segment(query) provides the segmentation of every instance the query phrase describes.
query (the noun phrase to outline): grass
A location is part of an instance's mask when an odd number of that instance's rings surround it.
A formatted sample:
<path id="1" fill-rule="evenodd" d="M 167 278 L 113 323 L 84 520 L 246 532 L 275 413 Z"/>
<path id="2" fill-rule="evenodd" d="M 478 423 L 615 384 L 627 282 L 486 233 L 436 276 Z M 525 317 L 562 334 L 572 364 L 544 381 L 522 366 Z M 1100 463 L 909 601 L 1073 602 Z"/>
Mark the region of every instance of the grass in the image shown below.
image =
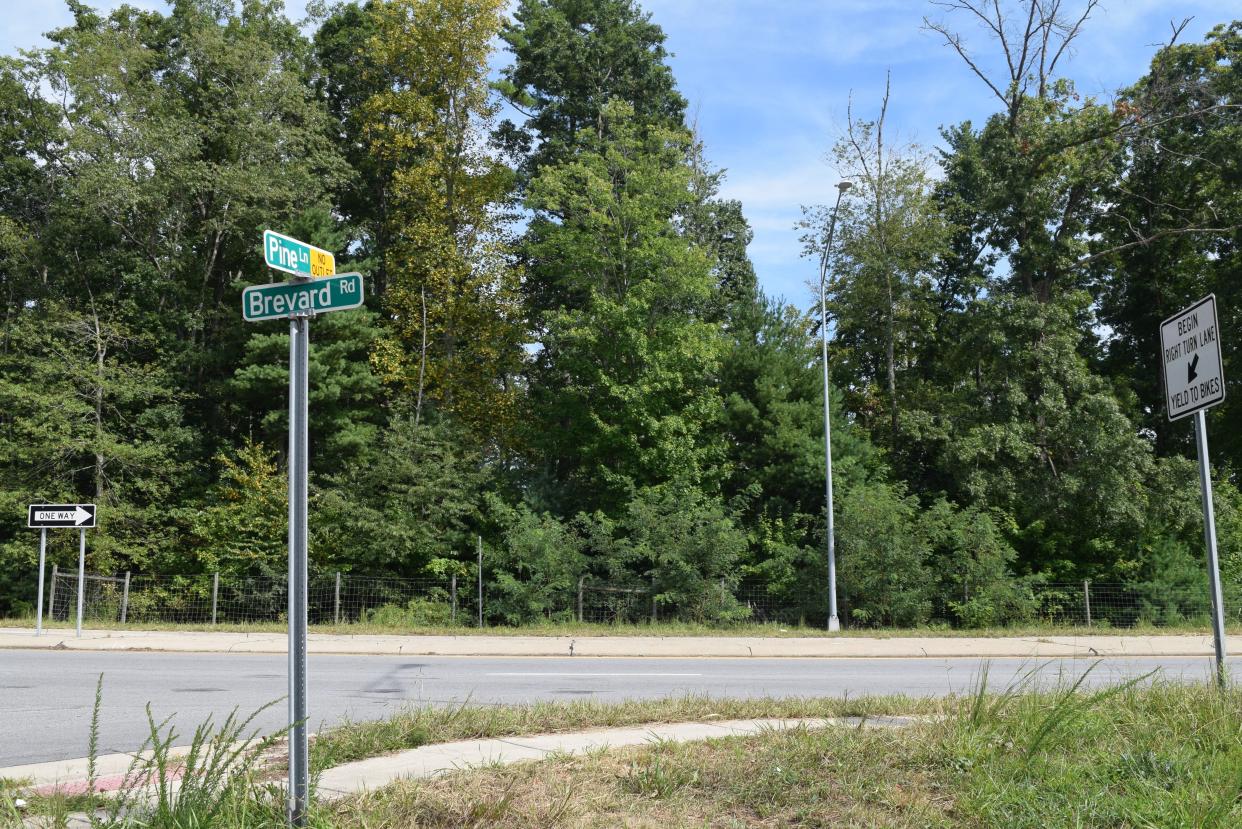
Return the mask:
<path id="1" fill-rule="evenodd" d="M 683 744 L 661 742 L 640 748 L 454 773 L 438 779 L 408 782 L 318 808 L 320 825 L 374 829 L 385 827 L 779 827 L 949 827 L 1027 829 L 1086 827 L 1236 827 L 1242 825 L 1242 730 L 1239 719 L 1242 696 L 1235 690 L 1222 693 L 1210 686 L 1159 685 L 1086 692 L 1072 686 L 1039 693 L 983 694 L 951 703 L 948 716 L 918 722 L 903 729 L 803 729 Z"/>
<path id="2" fill-rule="evenodd" d="M 74 794 L 54 793 L 45 795 L 27 792 L 28 781 L 16 781 L 0 778 L 0 827 L 14 826 L 19 827 L 24 817 L 34 817 L 44 826 L 57 829 L 68 824 L 70 814 L 94 811 L 106 805 L 106 799 L 97 794 Z M 22 810 L 17 808 L 18 798 L 24 802 Z"/>
<path id="3" fill-rule="evenodd" d="M 971 629 L 960 629 L 937 625 L 912 628 L 886 629 L 857 628 L 831 633 L 822 628 L 791 625 L 749 623 L 725 626 L 676 622 L 629 624 L 608 624 L 567 622 L 508 627 L 425 626 L 407 627 L 364 623 L 333 625 L 309 625 L 310 633 L 338 635 L 514 636 L 578 637 L 687 637 L 691 636 L 734 637 L 857 637 L 861 638 L 962 637 L 982 637 L 986 638 L 1107 635 L 1210 635 L 1209 626 L 1191 624 L 1160 626 L 1142 624 L 1127 628 L 1115 628 L 1104 625 L 1089 627 L 1039 624 Z M 123 625 L 112 621 L 87 620 L 86 628 L 113 630 L 248 633 L 283 633 L 287 631 L 285 623 L 207 624 L 185 624 L 154 622 L 130 622 Z M 34 629 L 34 618 L 2 618 L 0 627 Z M 73 621 L 53 621 L 44 623 L 45 630 L 71 630 L 76 627 Z M 1226 629 L 1229 634 L 1242 636 L 1242 625 L 1231 625 Z"/>
<path id="4" fill-rule="evenodd" d="M 903 713 L 930 714 L 901 729 L 801 729 L 687 743 L 656 741 L 646 746 L 456 772 L 436 779 L 403 782 L 375 792 L 314 806 L 309 826 L 372 829 L 391 827 L 825 827 L 942 827 L 1036 829 L 1242 826 L 1242 692 L 1201 685 L 1136 682 L 1088 692 L 1080 681 L 1037 689 L 1033 671 L 1008 689 L 989 689 L 985 671 L 972 694 L 941 699 L 877 698 L 716 701 L 697 697 L 613 704 L 586 701 L 497 708 L 411 709 L 385 723 L 355 723 L 325 733 L 311 747 L 316 769 L 365 756 L 433 742 L 658 722 L 756 717 L 812 717 Z M 178 799 L 159 797 L 144 809 L 131 797 L 129 812 L 112 810 L 96 824 L 102 827 L 261 829 L 283 826 L 283 806 L 279 793 L 248 765 L 238 774 L 217 774 L 227 763 L 200 762 L 201 772 Z M 236 720 L 219 730 L 195 734 L 203 758 L 225 758 L 246 725 Z M 0 781 L 0 826 L 4 823 L 23 781 Z M 167 776 L 157 756 L 171 737 L 152 721 L 156 778 Z M 63 803 L 45 825 L 63 826 Z"/>
<path id="5" fill-rule="evenodd" d="M 616 703 L 589 701 L 535 703 L 521 706 L 497 706 L 419 707 L 402 712 L 387 720 L 349 723 L 316 735 L 311 747 L 311 767 L 314 772 L 355 760 L 430 744 L 460 740 L 578 731 L 595 728 L 678 722 L 760 718 L 802 718 L 899 714 L 943 714 L 952 703 L 942 699 L 898 696 L 845 698 L 717 699 L 698 695 L 654 700 L 633 700 Z"/>
<path id="6" fill-rule="evenodd" d="M 97 682 L 88 733 L 88 780 L 85 794 L 26 795 L 30 781 L 0 780 L 0 827 L 23 827 L 23 820 L 48 829 L 67 827 L 72 813 L 85 813 L 92 829 L 124 829 L 142 827 L 174 829 L 209 829 L 216 827 L 281 826 L 284 822 L 283 794 L 269 782 L 265 763 L 284 731 L 262 737 L 252 723 L 272 702 L 244 718 L 234 710 L 217 726 L 210 716 L 196 728 L 184 753 L 173 751 L 182 736 L 170 724 L 171 717 L 158 722 L 147 704 L 148 737 L 133 756 L 120 788 L 108 796 L 97 792 L 96 762 L 103 697 L 103 673 Z M 19 810 L 18 798 L 26 801 Z"/>

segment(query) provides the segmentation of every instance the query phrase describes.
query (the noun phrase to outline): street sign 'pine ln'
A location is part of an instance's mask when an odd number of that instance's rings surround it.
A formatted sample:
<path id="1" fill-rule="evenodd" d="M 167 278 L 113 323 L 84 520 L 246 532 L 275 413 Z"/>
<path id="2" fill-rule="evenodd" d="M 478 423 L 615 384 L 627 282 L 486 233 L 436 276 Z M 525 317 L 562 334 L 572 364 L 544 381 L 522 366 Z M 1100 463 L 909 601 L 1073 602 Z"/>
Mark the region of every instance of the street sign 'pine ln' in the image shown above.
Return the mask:
<path id="1" fill-rule="evenodd" d="M 263 238 L 263 247 L 266 264 L 271 268 L 304 277 L 321 277 L 335 274 L 335 259 L 332 253 L 270 230 L 265 230 Z"/>

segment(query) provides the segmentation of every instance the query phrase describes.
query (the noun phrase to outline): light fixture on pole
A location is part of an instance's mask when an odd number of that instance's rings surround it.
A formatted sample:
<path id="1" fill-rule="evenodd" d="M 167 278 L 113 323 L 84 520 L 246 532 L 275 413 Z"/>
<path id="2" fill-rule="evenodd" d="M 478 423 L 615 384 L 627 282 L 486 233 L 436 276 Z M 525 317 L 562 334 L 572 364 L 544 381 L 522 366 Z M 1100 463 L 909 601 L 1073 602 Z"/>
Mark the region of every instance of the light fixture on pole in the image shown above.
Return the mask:
<path id="1" fill-rule="evenodd" d="M 823 400 L 826 489 L 826 528 L 829 583 L 829 608 L 828 629 L 835 632 L 840 630 L 837 603 L 832 467 L 829 398 L 829 383 L 826 306 L 826 284 L 837 215 L 842 196 L 853 185 L 848 180 L 837 183 L 838 195 L 830 217 L 827 234 L 820 261 L 819 290 L 821 324 L 820 328 L 823 376 Z"/>

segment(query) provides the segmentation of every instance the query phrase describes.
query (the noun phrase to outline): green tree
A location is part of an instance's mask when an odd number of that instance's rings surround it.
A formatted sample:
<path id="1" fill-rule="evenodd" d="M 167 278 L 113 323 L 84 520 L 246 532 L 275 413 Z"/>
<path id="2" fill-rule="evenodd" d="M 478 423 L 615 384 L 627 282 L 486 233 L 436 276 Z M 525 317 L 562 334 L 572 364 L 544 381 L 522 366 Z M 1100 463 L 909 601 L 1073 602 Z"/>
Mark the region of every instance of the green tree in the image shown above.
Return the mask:
<path id="1" fill-rule="evenodd" d="M 417 422 L 412 412 L 396 413 L 378 439 L 351 464 L 334 475 L 321 478 L 316 488 L 316 507 L 311 520 L 311 556 L 316 565 L 357 573 L 423 578 L 436 560 L 453 558 L 474 548 L 474 530 L 481 525 L 480 511 L 488 480 L 479 456 L 452 421 Z"/>
<path id="2" fill-rule="evenodd" d="M 553 619 L 568 620 L 573 612 L 573 596 L 579 579 L 588 572 L 584 539 L 574 522 L 562 522 L 549 513 L 535 513 L 523 504 L 513 509 L 494 496 L 488 502 L 488 518 L 501 526 L 501 541 L 488 558 L 488 568 L 491 573 L 487 603 L 489 613 L 511 624 Z"/>
<path id="3" fill-rule="evenodd" d="M 833 148 L 837 169 L 853 184 L 838 209 L 836 234 L 840 252 L 831 262 L 829 296 L 835 322 L 833 333 L 833 367 L 839 385 L 846 390 L 850 410 L 894 452 L 901 452 L 900 416 L 909 401 L 910 376 L 919 376 L 921 358 L 936 347 L 937 317 L 932 272 L 946 245 L 950 229 L 934 200 L 930 160 L 918 147 L 896 148 L 885 131 L 888 105 L 887 87 L 878 116 L 872 121 L 859 120 L 849 108 L 846 131 Z M 832 208 L 823 206 L 807 211 L 808 252 L 822 256 Z M 889 423 L 884 433 L 876 428 L 882 419 Z"/>
<path id="4" fill-rule="evenodd" d="M 186 530 L 181 493 L 191 488 L 195 477 L 193 434 L 184 426 L 182 406 L 171 375 L 158 363 L 138 363 L 136 356 L 145 352 L 142 336 L 46 301 L 8 316 L 0 347 L 0 499 L 13 516 L 23 513 L 27 503 L 90 500 L 99 506 L 98 528 L 91 531 L 86 564 L 94 572 L 155 569 L 172 561 Z M 13 587 L 30 580 L 21 598 L 33 598 L 34 554 L 33 536 L 13 522 L 0 537 L 0 571 L 17 578 Z M 49 562 L 69 566 L 77 560 L 76 546 L 66 534 L 52 534 Z M 0 591 L 0 604 L 9 597 Z"/>
<path id="5" fill-rule="evenodd" d="M 939 577 L 936 593 L 955 622 L 965 627 L 988 627 L 1025 620 L 1033 614 L 1032 594 L 1021 581 L 1015 578 L 1012 570 L 1018 555 L 1005 538 L 1003 526 L 997 524 L 992 515 L 973 507 L 959 511 L 946 499 L 938 499 L 922 515 L 922 524 L 930 549 L 929 565 Z"/>
<path id="6" fill-rule="evenodd" d="M 633 490 L 681 477 L 706 486 L 719 454 L 706 427 L 716 416 L 718 404 L 713 385 L 723 345 L 719 329 L 704 318 L 714 292 L 708 257 L 678 231 L 673 219 L 690 203 L 690 171 L 684 162 L 687 135 L 660 129 L 640 130 L 629 106 L 617 100 L 604 109 L 603 131 L 586 130 L 580 138 L 583 148 L 571 161 L 544 168 L 532 183 L 528 203 L 535 210 L 525 245 L 529 263 L 527 286 L 541 345 L 530 377 L 532 444 L 540 454 L 543 478 L 560 510 L 615 510 Z"/>
<path id="7" fill-rule="evenodd" d="M 733 592 L 739 581 L 738 563 L 746 551 L 746 534 L 736 525 L 721 499 L 705 493 L 697 482 L 674 480 L 669 482 L 640 490 L 630 502 L 618 525 L 623 537 L 616 555 L 607 562 L 615 573 L 639 574 L 650 586 L 657 614 L 702 622 L 737 620 L 745 616 L 745 611 L 735 600 Z"/>
<path id="8" fill-rule="evenodd" d="M 396 160 L 393 153 L 375 153 L 365 137 L 367 120 L 366 103 L 375 95 L 385 91 L 388 80 L 372 60 L 367 44 L 376 36 L 377 19 L 375 3 L 336 3 L 322 12 L 323 20 L 314 35 L 313 89 L 324 102 L 332 124 L 331 130 L 334 146 L 348 166 L 348 172 L 334 181 L 332 203 L 343 219 L 349 247 L 359 267 L 367 274 L 373 295 L 382 301 L 389 283 L 386 271 L 392 183 Z"/>
<path id="9" fill-rule="evenodd" d="M 630 105 L 635 123 L 666 129 L 683 129 L 686 101 L 677 91 L 664 47 L 665 33 L 631 0 L 520 0 L 512 21 L 501 33 L 514 55 L 513 63 L 501 71 L 500 88 L 515 107 L 529 116 L 521 128 L 507 121 L 497 131 L 502 144 L 524 161 L 523 168 L 528 178 L 545 166 L 572 160 L 581 147 L 582 136 L 604 132 L 606 106 L 616 98 Z"/>
<path id="10" fill-rule="evenodd" d="M 371 369 L 369 356 L 380 333 L 377 313 L 362 309 L 328 314 L 316 319 L 312 329 L 312 344 L 308 359 L 309 433 L 313 448 L 312 467 L 316 474 L 333 474 L 359 461 L 376 441 L 384 420 L 380 382 Z M 261 434 L 267 445 L 287 447 L 289 365 L 288 360 L 289 336 L 286 324 L 271 324 L 283 330 L 272 333 L 256 333 L 248 340 L 243 360 L 227 387 L 236 421 Z"/>
<path id="11" fill-rule="evenodd" d="M 1225 313 L 1221 323 L 1227 328 L 1236 321 L 1228 309 L 1242 308 L 1242 292 L 1239 288 L 1239 229 L 1242 225 L 1242 201 L 1235 183 L 1242 172 L 1236 149 L 1242 130 L 1242 85 L 1236 68 L 1242 60 L 1242 22 L 1214 28 L 1203 43 L 1171 44 L 1155 53 L 1147 75 L 1122 93 L 1115 109 L 1133 126 L 1126 132 L 1126 165 L 1105 192 L 1113 206 L 1093 226 L 1099 234 L 1093 265 L 1099 277 L 1100 319 L 1109 329 L 1105 366 L 1134 397 L 1127 401 L 1129 412 L 1142 429 L 1153 434 L 1160 454 L 1188 452 L 1193 433 L 1186 423 L 1170 423 L 1166 416 L 1158 334 L 1159 322 L 1207 293 L 1215 293 Z M 1214 454 L 1235 469 L 1242 460 L 1242 409 L 1232 400 L 1210 412 Z M 1226 375 L 1237 376 L 1238 336 L 1223 338 Z"/>
<path id="12" fill-rule="evenodd" d="M 185 391 L 192 423 L 212 435 L 203 445 L 209 457 L 229 428 L 221 413 L 222 389 L 248 332 L 235 309 L 242 282 L 263 280 L 259 241 L 262 227 L 282 227 L 308 204 L 318 203 L 341 167 L 327 137 L 328 118 L 305 84 L 307 42 L 273 4 L 177 0 L 168 16 L 124 6 L 105 18 L 75 4 L 73 25 L 50 34 L 54 46 L 38 55 L 40 77 L 64 100 L 65 145 L 42 154 L 47 171 L 63 181 L 42 242 L 41 261 L 65 302 L 79 308 L 90 297 L 99 316 L 115 326 L 145 331 Z"/>
<path id="13" fill-rule="evenodd" d="M 219 480 L 209 493 L 207 503 L 192 521 L 192 531 L 197 544 L 196 565 L 203 572 L 218 572 L 231 581 L 241 578 L 255 578 L 278 582 L 283 580 L 287 572 L 288 485 L 287 476 L 277 465 L 275 454 L 258 441 L 246 440 L 237 452 L 218 456 Z"/>
<path id="14" fill-rule="evenodd" d="M 690 144 L 687 161 L 692 172 L 690 184 L 692 199 L 678 219 L 682 232 L 709 256 L 716 284 L 714 308 L 709 309 L 709 318 L 730 328 L 735 324 L 732 318 L 735 313 L 744 313 L 752 305 L 759 290 L 757 276 L 747 253 L 753 234 L 740 201 L 720 198 L 719 193 L 725 178 L 725 171 L 713 169 L 706 159 L 703 141 L 696 134 Z"/>
<path id="15" fill-rule="evenodd" d="M 792 607 L 806 605 L 808 618 L 817 618 L 826 606 L 825 484 L 822 395 L 823 389 L 817 344 L 811 337 L 812 321 L 792 307 L 757 294 L 749 305 L 737 307 L 729 333 L 729 349 L 721 363 L 719 388 L 724 408 L 720 425 L 726 450 L 724 494 L 749 532 L 751 549 L 743 575 L 769 586 Z M 884 473 L 867 436 L 845 413 L 839 388 L 833 387 L 831 400 L 834 483 L 838 495 Z"/>
<path id="16" fill-rule="evenodd" d="M 967 123 L 945 131 L 944 176 L 937 195 L 955 233 L 937 268 L 938 346 L 927 377 L 917 386 L 909 432 L 922 446 L 918 454 L 935 472 L 921 476 L 921 489 L 943 488 L 957 503 L 997 512 L 1019 554 L 1018 570 L 1058 576 L 1105 572 L 1120 575 L 1134 558 L 1148 507 L 1147 479 L 1152 465 L 1151 443 L 1130 421 L 1113 385 L 1099 375 L 1101 347 L 1090 266 L 1101 253 L 1091 234 L 1111 208 L 1108 189 L 1126 163 L 1125 137 L 1134 126 L 1125 113 L 1079 96 L 1070 82 L 1057 76 L 1057 67 L 1097 4 L 1088 1 L 1076 17 L 1060 6 L 1023 2 L 1021 19 L 1005 8 L 967 1 L 952 7 L 984 23 L 1004 58 L 1008 74 L 988 76 L 960 37 L 943 23 L 928 23 L 961 55 L 1003 105 L 979 130 Z"/>
<path id="17" fill-rule="evenodd" d="M 367 43 L 372 69 L 385 80 L 361 106 L 362 133 L 371 154 L 393 174 L 387 192 L 385 271 L 388 280 L 384 303 L 390 335 L 379 343 L 373 358 L 380 375 L 413 399 L 416 419 L 423 416 L 424 401 L 430 401 L 494 441 L 506 442 L 514 423 L 516 392 L 512 379 L 522 365 L 523 326 L 520 311 L 517 272 L 512 265 L 505 220 L 513 174 L 489 152 L 485 142 L 498 105 L 490 93 L 487 77 L 491 43 L 502 25 L 500 0 L 389 0 L 371 5 L 373 35 Z"/>
<path id="18" fill-rule="evenodd" d="M 838 550 L 840 598 L 847 620 L 865 626 L 909 626 L 927 623 L 931 616 L 934 580 L 928 564 L 929 551 L 926 539 L 920 530 L 917 499 L 885 484 L 877 482 L 852 488 L 842 496 L 839 507 Z"/>

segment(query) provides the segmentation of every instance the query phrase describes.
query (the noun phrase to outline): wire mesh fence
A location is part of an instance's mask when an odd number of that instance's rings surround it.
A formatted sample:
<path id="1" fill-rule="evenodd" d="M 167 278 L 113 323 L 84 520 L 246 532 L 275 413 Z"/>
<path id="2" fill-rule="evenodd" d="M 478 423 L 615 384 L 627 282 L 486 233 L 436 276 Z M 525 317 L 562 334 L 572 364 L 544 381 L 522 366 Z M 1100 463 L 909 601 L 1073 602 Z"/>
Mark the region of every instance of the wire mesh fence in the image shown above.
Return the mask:
<path id="1" fill-rule="evenodd" d="M 572 588 L 544 591 L 535 610 L 523 615 L 512 613 L 512 587 L 480 580 L 477 572 L 460 576 L 411 578 L 312 572 L 308 587 L 308 612 L 310 624 L 373 625 L 396 629 L 513 624 L 524 621 L 578 622 L 615 625 L 710 619 L 723 623 L 753 623 L 819 627 L 824 625 L 823 595 L 796 595 L 759 583 L 709 584 L 693 595 L 680 594 L 676 600 L 639 582 L 613 583 L 584 576 Z M 87 574 L 83 582 L 83 620 L 89 623 L 159 623 L 200 625 L 282 623 L 287 619 L 287 581 L 281 577 L 239 577 L 217 574 L 182 576 L 126 573 L 117 575 Z M 1209 627 L 1212 602 L 1206 586 L 1083 582 L 1031 584 L 1024 615 L 1009 622 L 1064 627 L 1130 628 L 1139 625 Z M 48 580 L 45 610 L 47 620 L 74 620 L 79 592 L 77 574 L 54 570 Z M 1242 624 L 1242 585 L 1224 585 L 1226 624 Z M 843 602 L 843 620 L 849 621 L 848 602 Z"/>
<path id="2" fill-rule="evenodd" d="M 1033 592 L 1037 605 L 1035 620 L 1053 625 L 1102 626 L 1125 628 L 1143 624 L 1155 626 L 1209 626 L 1212 606 L 1208 585 L 1171 585 L 1152 583 L 1125 584 L 1085 582 L 1073 583 L 1050 583 L 1037 586 Z M 1222 585 L 1225 624 L 1242 624 L 1242 585 Z"/>

